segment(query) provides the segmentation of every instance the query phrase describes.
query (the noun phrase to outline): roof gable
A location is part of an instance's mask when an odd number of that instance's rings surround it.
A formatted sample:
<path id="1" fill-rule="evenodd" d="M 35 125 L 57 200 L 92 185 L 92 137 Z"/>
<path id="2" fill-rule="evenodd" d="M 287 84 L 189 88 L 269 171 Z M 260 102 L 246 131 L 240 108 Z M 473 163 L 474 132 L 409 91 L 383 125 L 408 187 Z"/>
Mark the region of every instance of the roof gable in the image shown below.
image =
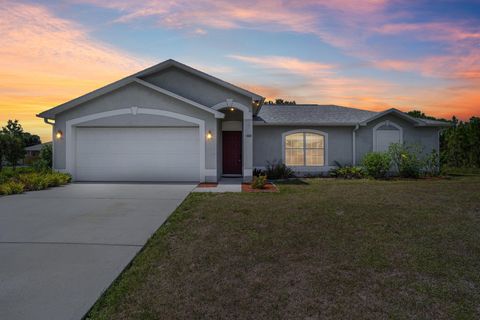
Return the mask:
<path id="1" fill-rule="evenodd" d="M 143 78 L 154 74 L 171 67 L 175 67 L 192 74 L 203 79 L 211 82 L 228 89 L 255 100 L 263 100 L 264 97 L 239 87 L 201 71 L 172 59 L 170 59 L 146 69 L 137 73 L 131 76 L 139 78 Z"/>
<path id="2" fill-rule="evenodd" d="M 440 121 L 436 121 L 418 118 L 413 117 L 395 108 L 392 108 L 379 113 L 359 123 L 361 126 L 365 126 L 372 121 L 389 114 L 392 114 L 407 121 L 411 123 L 415 126 L 450 126 L 450 124 L 445 122 Z"/>
<path id="3" fill-rule="evenodd" d="M 56 114 L 63 112 L 82 104 L 104 95 L 126 86 L 132 83 L 136 83 L 149 89 L 166 95 L 213 114 L 217 118 L 223 118 L 224 114 L 211 108 L 198 103 L 183 97 L 135 77 L 131 76 L 118 81 L 89 93 L 80 97 L 38 114 L 37 116 L 42 118 L 53 119 Z"/>
<path id="4" fill-rule="evenodd" d="M 171 67 L 175 67 L 221 86 L 245 96 L 257 101 L 261 101 L 265 98 L 261 96 L 212 76 L 171 59 L 170 59 L 129 76 L 74 99 L 38 114 L 38 117 L 52 119 L 54 115 L 74 107 L 122 87 L 133 82 L 139 83 L 154 90 L 161 92 L 188 103 L 205 110 L 208 109 L 212 110 L 216 117 L 221 117 L 219 112 L 191 100 L 142 80 L 140 78 L 156 73 Z"/>

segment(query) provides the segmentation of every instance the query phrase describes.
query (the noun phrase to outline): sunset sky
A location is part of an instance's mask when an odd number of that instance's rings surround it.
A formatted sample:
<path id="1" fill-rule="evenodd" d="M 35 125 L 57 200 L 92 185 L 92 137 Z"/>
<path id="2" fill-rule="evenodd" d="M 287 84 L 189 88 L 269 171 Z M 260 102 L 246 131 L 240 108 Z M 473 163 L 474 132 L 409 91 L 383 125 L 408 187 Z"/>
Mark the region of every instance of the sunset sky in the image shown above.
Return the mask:
<path id="1" fill-rule="evenodd" d="M 8 119 L 19 119 L 26 130 L 41 136 L 44 141 L 50 140 L 50 127 L 34 116 L 42 111 L 169 58 L 180 61 L 269 98 L 279 97 L 301 103 L 335 104 L 374 110 L 396 107 L 402 110 L 420 109 L 428 114 L 450 118 L 453 114 L 465 120 L 474 115 L 480 115 L 480 1 L 407 1 L 369 0 L 365 1 L 343 0 L 328 1 L 318 0 L 276 1 L 186 0 L 102 1 L 98 0 L 42 1 L 33 2 L 0 0 L 0 126 Z"/>

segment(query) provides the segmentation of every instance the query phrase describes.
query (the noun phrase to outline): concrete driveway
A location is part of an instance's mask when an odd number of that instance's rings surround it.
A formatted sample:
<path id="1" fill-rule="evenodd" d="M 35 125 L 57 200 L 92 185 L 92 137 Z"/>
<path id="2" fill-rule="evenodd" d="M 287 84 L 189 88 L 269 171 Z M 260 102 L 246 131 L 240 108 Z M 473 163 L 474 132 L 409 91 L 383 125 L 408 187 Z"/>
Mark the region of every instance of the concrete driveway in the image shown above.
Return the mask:
<path id="1" fill-rule="evenodd" d="M 5 197 L 0 197 L 0 319 L 80 319 L 139 251 L 151 235 L 155 232 L 195 186 L 194 184 L 93 184 L 81 183 L 53 189 Z"/>

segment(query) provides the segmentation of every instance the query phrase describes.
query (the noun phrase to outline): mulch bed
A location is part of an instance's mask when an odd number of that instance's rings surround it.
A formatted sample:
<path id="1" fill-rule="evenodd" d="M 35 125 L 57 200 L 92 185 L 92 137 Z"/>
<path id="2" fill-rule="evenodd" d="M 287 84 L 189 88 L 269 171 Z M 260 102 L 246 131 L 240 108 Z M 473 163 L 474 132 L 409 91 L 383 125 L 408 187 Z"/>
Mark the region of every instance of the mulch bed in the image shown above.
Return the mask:
<path id="1" fill-rule="evenodd" d="M 243 183 L 242 186 L 242 192 L 251 192 L 255 193 L 260 192 L 258 193 L 267 192 L 277 192 L 279 191 L 277 187 L 273 184 L 271 183 L 267 183 L 264 188 L 265 189 L 253 189 L 250 184 L 246 183 Z"/>
<path id="2" fill-rule="evenodd" d="M 217 187 L 218 185 L 218 183 L 201 183 L 196 187 L 201 188 L 210 188 Z"/>

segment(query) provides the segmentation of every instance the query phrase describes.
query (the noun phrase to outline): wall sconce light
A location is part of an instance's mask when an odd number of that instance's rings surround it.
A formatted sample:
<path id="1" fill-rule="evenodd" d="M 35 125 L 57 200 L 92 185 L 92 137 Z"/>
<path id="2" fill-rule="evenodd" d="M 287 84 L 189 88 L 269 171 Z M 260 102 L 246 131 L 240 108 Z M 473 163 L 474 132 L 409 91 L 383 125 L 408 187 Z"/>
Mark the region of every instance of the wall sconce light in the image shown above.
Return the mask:
<path id="1" fill-rule="evenodd" d="M 211 131 L 210 130 L 208 131 L 206 136 L 207 140 L 211 140 L 213 136 Z"/>
<path id="2" fill-rule="evenodd" d="M 58 130 L 55 135 L 56 139 L 58 140 L 62 138 L 63 136 L 63 132 L 60 130 Z"/>
<path id="3" fill-rule="evenodd" d="M 234 107 L 230 107 L 230 109 L 228 109 L 232 112 L 236 110 L 235 109 Z"/>

